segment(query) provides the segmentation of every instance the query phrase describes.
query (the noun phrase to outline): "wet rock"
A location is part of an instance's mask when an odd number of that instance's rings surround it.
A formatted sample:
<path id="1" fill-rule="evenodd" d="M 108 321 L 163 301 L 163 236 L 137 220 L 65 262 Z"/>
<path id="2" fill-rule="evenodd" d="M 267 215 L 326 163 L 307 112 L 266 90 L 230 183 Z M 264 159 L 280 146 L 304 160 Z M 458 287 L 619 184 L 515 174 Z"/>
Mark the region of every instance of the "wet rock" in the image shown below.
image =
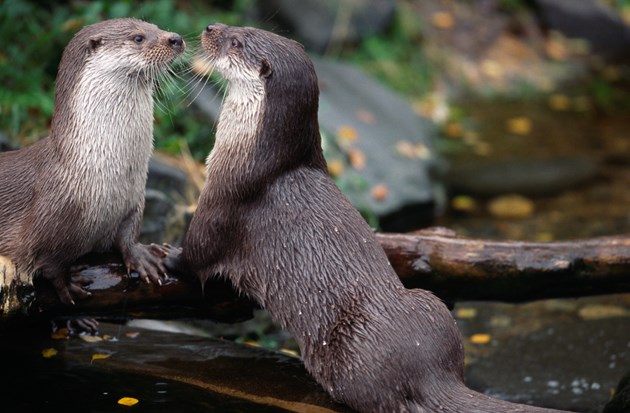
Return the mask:
<path id="1" fill-rule="evenodd" d="M 598 170 L 598 163 L 592 159 L 584 156 L 559 156 L 544 158 L 527 158 L 501 159 L 495 160 L 481 159 L 477 162 L 471 161 L 454 166 L 446 175 L 446 180 L 451 192 L 472 195 L 491 196 L 512 193 L 528 196 L 552 195 L 583 184 L 595 177 Z"/>
<path id="2" fill-rule="evenodd" d="M 615 396 L 611 400 L 605 407 L 602 413 L 626 413 L 630 412 L 630 373 L 627 373 L 621 380 L 619 384 L 615 390 Z"/>
<path id="3" fill-rule="evenodd" d="M 621 58 L 630 59 L 630 29 L 616 13 L 602 1 L 596 0 L 534 0 L 535 5 L 545 26 L 549 29 L 559 31 L 572 38 L 580 38 L 588 41 L 593 52 L 603 57 L 614 59 Z"/>
<path id="4" fill-rule="evenodd" d="M 442 185 L 433 177 L 438 176 L 442 162 L 434 147 L 435 128 L 432 122 L 416 114 L 405 100 L 376 82 L 359 70 L 349 65 L 321 59 L 315 59 L 315 65 L 320 82 L 320 106 L 319 117 L 324 143 L 325 154 L 329 162 L 342 162 L 345 166 L 336 181 L 356 208 L 375 214 L 383 230 L 392 231 L 403 231 L 425 226 L 433 217 L 436 205 L 441 203 Z"/>
<path id="5" fill-rule="evenodd" d="M 395 9 L 396 4 L 395 0 L 329 0 L 325 1 L 317 0 L 305 0 L 300 2 L 300 7 L 295 7 L 295 2 L 291 0 L 269 0 L 258 2 L 258 14 L 263 21 L 274 21 L 277 32 L 281 33 L 287 30 L 309 50 L 321 52 L 332 46 L 337 46 L 351 42 L 356 42 L 367 36 L 376 34 L 384 30 L 391 22 Z M 278 25 L 283 30 L 278 30 Z"/>
<path id="6" fill-rule="evenodd" d="M 599 413 L 609 399 L 618 379 L 626 372 L 630 356 L 630 335 L 627 328 L 627 318 L 607 318 L 598 320 L 578 321 L 554 321 L 537 331 L 509 337 L 495 335 L 491 350 L 467 367 L 466 380 L 470 387 L 490 395 L 516 402 L 580 412 Z"/>

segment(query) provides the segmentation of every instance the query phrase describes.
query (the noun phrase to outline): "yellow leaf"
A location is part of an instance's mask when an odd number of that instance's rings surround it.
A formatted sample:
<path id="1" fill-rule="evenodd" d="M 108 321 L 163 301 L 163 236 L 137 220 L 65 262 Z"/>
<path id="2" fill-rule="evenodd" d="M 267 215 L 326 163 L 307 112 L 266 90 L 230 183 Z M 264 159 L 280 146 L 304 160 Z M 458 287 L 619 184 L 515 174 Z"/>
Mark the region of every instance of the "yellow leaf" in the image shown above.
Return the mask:
<path id="1" fill-rule="evenodd" d="M 470 339 L 471 343 L 478 344 L 486 344 L 490 342 L 492 337 L 488 334 L 475 334 L 470 337 Z"/>
<path id="2" fill-rule="evenodd" d="M 60 328 L 51 334 L 51 338 L 54 340 L 64 340 L 69 338 L 69 330 L 66 328 Z"/>
<path id="3" fill-rule="evenodd" d="M 432 14 L 431 19 L 433 26 L 439 29 L 449 29 L 453 27 L 455 23 L 455 20 L 452 14 L 444 11 L 440 11 Z"/>
<path id="4" fill-rule="evenodd" d="M 456 310 L 456 314 L 455 314 L 457 318 L 466 319 L 470 319 L 476 317 L 478 311 L 474 308 L 460 308 Z"/>
<path id="5" fill-rule="evenodd" d="M 569 109 L 571 104 L 570 100 L 566 95 L 558 94 L 554 94 L 549 97 L 548 102 L 549 106 L 552 110 L 559 111 L 565 111 Z"/>
<path id="6" fill-rule="evenodd" d="M 389 191 L 386 185 L 382 184 L 380 184 L 373 187 L 371 193 L 373 199 L 377 201 L 381 201 L 387 198 Z"/>
<path id="7" fill-rule="evenodd" d="M 526 135 L 530 133 L 532 129 L 532 123 L 530 119 L 526 117 L 515 117 L 507 120 L 507 128 L 509 132 L 520 135 Z"/>
<path id="8" fill-rule="evenodd" d="M 45 358 L 50 358 L 55 356 L 59 353 L 58 352 L 56 349 L 52 348 L 49 348 L 42 350 L 42 356 Z"/>
<path id="9" fill-rule="evenodd" d="M 328 170 L 331 175 L 335 177 L 339 176 L 343 173 L 344 169 L 344 165 L 342 161 L 338 159 L 335 159 L 328 162 Z"/>
<path id="10" fill-rule="evenodd" d="M 96 353 L 92 355 L 91 362 L 97 360 L 109 358 L 112 355 L 110 354 L 100 353 Z"/>
<path id="11" fill-rule="evenodd" d="M 98 336 L 88 335 L 83 335 L 79 336 L 82 340 L 89 343 L 93 343 L 103 341 L 103 339 L 102 338 Z"/>
<path id="12" fill-rule="evenodd" d="M 138 403 L 139 401 L 138 399 L 130 397 L 121 397 L 123 398 L 119 399 L 117 403 L 121 405 L 128 406 L 132 406 Z"/>
<path id="13" fill-rule="evenodd" d="M 344 125 L 340 127 L 339 127 L 337 131 L 337 136 L 339 140 L 343 143 L 344 142 L 353 142 L 357 141 L 358 137 L 358 133 L 356 129 L 350 126 Z"/>
<path id="14" fill-rule="evenodd" d="M 352 149 L 348 151 L 348 155 L 350 163 L 354 168 L 358 170 L 362 170 L 365 166 L 366 162 L 366 159 L 365 154 L 361 151 L 357 149 Z"/>

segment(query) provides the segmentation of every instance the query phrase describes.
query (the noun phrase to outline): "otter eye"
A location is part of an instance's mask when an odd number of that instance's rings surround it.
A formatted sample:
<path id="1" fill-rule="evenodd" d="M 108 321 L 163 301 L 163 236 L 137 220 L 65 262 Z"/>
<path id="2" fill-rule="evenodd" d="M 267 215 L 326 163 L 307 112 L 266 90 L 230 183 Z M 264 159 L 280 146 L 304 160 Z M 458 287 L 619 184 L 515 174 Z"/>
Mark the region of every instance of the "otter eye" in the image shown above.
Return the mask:
<path id="1" fill-rule="evenodd" d="M 145 37 L 141 35 L 136 35 L 133 40 L 134 40 L 134 42 L 138 44 L 142 43 L 145 39 Z"/>
<path id="2" fill-rule="evenodd" d="M 232 48 L 233 47 L 238 48 L 242 47 L 242 43 L 238 40 L 234 38 L 231 41 Z"/>

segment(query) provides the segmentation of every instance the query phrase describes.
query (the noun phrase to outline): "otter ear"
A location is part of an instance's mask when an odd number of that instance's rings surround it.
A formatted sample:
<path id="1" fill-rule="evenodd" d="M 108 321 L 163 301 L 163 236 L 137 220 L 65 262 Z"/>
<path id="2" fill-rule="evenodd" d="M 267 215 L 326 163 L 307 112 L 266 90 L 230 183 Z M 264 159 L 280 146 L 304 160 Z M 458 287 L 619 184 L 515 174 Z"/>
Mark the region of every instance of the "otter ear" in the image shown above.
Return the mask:
<path id="1" fill-rule="evenodd" d="M 88 46 L 90 51 L 94 51 L 95 50 L 104 43 L 103 39 L 99 37 L 91 37 L 88 41 Z"/>
<path id="2" fill-rule="evenodd" d="M 268 78 L 272 73 L 272 68 L 270 63 L 265 59 L 261 60 L 261 65 L 259 75 L 264 78 Z"/>

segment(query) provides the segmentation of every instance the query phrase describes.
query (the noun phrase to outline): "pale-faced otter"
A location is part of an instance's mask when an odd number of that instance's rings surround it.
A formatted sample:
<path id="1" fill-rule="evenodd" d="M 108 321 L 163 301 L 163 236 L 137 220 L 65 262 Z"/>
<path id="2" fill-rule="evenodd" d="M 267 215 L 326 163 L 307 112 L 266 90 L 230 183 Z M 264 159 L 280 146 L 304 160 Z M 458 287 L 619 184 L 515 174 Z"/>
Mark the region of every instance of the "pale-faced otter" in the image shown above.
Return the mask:
<path id="1" fill-rule="evenodd" d="M 459 413 L 552 412 L 548 409 L 519 405 L 491 398 L 466 388 L 463 379 L 464 354 L 460 333 L 448 308 L 429 291 L 405 289 L 367 223 L 339 190 L 328 174 L 321 148 L 318 124 L 318 83 L 312 63 L 300 44 L 266 31 L 213 24 L 202 33 L 202 46 L 213 67 L 230 83 L 218 124 L 215 145 L 207 160 L 207 179 L 180 253 L 172 249 L 166 261 L 172 269 L 185 265 L 203 281 L 218 274 L 227 278 L 239 289 L 264 307 L 298 342 L 306 368 L 334 399 L 362 412 L 455 412 Z"/>
<path id="2" fill-rule="evenodd" d="M 121 252 L 128 269 L 137 271 L 143 279 L 158 283 L 165 270 L 160 261 L 136 240 L 142 221 L 148 164 L 153 144 L 153 93 L 156 80 L 185 49 L 185 43 L 179 35 L 161 30 L 155 25 L 135 19 L 126 18 L 105 21 L 85 27 L 77 33 L 64 50 L 57 75 L 54 112 L 49 136 L 24 149 L 0 153 L 0 255 L 8 256 L 22 271 L 40 271 L 42 276 L 52 282 L 62 302 L 70 303 L 89 294 L 79 286 L 70 282 L 68 266 L 83 254 L 114 247 Z"/>

